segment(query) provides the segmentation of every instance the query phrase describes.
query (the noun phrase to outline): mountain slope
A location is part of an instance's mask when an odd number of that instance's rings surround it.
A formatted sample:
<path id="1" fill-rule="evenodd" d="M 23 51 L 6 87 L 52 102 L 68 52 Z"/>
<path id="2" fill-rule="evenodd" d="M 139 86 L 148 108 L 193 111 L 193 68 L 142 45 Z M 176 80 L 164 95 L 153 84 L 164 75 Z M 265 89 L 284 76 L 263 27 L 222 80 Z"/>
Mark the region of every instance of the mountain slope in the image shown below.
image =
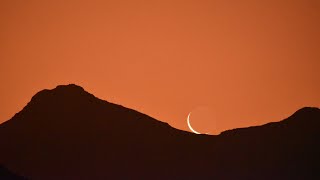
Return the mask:
<path id="1" fill-rule="evenodd" d="M 0 148 L 0 163 L 24 176 L 33 179 L 188 179 L 312 179 L 319 176 L 319 168 L 315 165 L 319 163 L 320 110 L 316 108 L 303 108 L 287 119 L 280 122 L 267 124 L 262 126 L 231 130 L 225 132 L 218 136 L 198 135 L 175 129 L 167 124 L 133 110 L 101 100 L 88 93 L 78 86 L 74 85 L 59 86 L 52 90 L 44 90 L 36 94 L 24 109 L 18 113 L 10 120 L 0 125 Z"/>

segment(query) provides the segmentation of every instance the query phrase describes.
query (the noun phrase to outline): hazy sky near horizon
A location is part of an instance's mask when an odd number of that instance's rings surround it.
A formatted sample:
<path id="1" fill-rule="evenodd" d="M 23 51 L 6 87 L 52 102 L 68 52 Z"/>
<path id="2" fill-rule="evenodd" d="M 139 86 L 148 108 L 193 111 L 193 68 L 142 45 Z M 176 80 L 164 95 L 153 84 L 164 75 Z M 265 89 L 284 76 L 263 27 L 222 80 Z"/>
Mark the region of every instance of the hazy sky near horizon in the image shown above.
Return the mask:
<path id="1" fill-rule="evenodd" d="M 305 105 L 320 107 L 320 1 L 316 0 L 162 0 L 103 1 L 89 0 L 1 0 L 0 8 L 0 123 L 9 119 L 26 105 L 34 94 L 43 89 L 51 89 L 60 84 L 76 83 L 99 98 L 135 109 L 180 129 L 188 130 L 186 119 L 189 112 L 195 112 L 191 119 L 194 129 L 200 132 L 217 133 L 226 129 L 262 124 L 283 119 Z"/>

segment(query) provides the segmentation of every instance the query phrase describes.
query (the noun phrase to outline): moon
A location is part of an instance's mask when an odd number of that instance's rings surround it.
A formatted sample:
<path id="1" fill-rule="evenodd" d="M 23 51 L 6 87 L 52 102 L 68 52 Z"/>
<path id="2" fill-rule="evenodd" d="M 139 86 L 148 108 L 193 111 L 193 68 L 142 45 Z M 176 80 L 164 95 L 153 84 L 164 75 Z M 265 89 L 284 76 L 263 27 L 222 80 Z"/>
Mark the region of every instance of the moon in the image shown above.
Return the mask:
<path id="1" fill-rule="evenodd" d="M 188 126 L 191 131 L 196 134 L 200 134 L 202 133 L 198 132 L 192 128 L 192 127 L 190 123 L 190 119 L 191 111 L 188 115 L 187 120 Z"/>

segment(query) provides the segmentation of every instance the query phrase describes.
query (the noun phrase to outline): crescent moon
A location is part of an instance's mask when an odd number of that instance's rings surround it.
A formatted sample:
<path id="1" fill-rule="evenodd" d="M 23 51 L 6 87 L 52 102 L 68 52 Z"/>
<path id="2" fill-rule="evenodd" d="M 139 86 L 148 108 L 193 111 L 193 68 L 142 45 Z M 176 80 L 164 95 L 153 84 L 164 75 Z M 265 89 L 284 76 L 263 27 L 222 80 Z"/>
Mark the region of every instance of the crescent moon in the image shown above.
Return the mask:
<path id="1" fill-rule="evenodd" d="M 188 115 L 187 120 L 188 126 L 191 131 L 196 134 L 200 134 L 202 133 L 198 132 L 192 128 L 192 127 L 190 123 L 190 119 L 191 111 Z"/>

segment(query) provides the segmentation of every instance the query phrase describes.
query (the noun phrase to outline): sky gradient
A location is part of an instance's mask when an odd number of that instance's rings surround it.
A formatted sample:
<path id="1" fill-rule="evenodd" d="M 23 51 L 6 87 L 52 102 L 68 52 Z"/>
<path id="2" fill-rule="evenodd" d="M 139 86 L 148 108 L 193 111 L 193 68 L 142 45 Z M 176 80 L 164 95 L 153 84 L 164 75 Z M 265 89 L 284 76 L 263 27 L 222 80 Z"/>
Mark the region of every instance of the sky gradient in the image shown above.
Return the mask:
<path id="1" fill-rule="evenodd" d="M 301 107 L 308 106 L 320 107 L 320 0 L 195 0 L 124 1 L 120 0 L 102 1 L 57 0 L 53 1 L 33 0 L 1 0 L 0 5 L 0 123 L 8 120 L 25 106 L 35 93 L 43 89 L 51 89 L 60 84 L 76 83 L 99 98 L 137 110 L 169 124 L 179 129 L 188 130 L 186 118 L 189 112 L 194 112 L 191 118 L 193 128 L 200 132 L 216 134 L 223 130 L 262 124 L 283 119 Z"/>

